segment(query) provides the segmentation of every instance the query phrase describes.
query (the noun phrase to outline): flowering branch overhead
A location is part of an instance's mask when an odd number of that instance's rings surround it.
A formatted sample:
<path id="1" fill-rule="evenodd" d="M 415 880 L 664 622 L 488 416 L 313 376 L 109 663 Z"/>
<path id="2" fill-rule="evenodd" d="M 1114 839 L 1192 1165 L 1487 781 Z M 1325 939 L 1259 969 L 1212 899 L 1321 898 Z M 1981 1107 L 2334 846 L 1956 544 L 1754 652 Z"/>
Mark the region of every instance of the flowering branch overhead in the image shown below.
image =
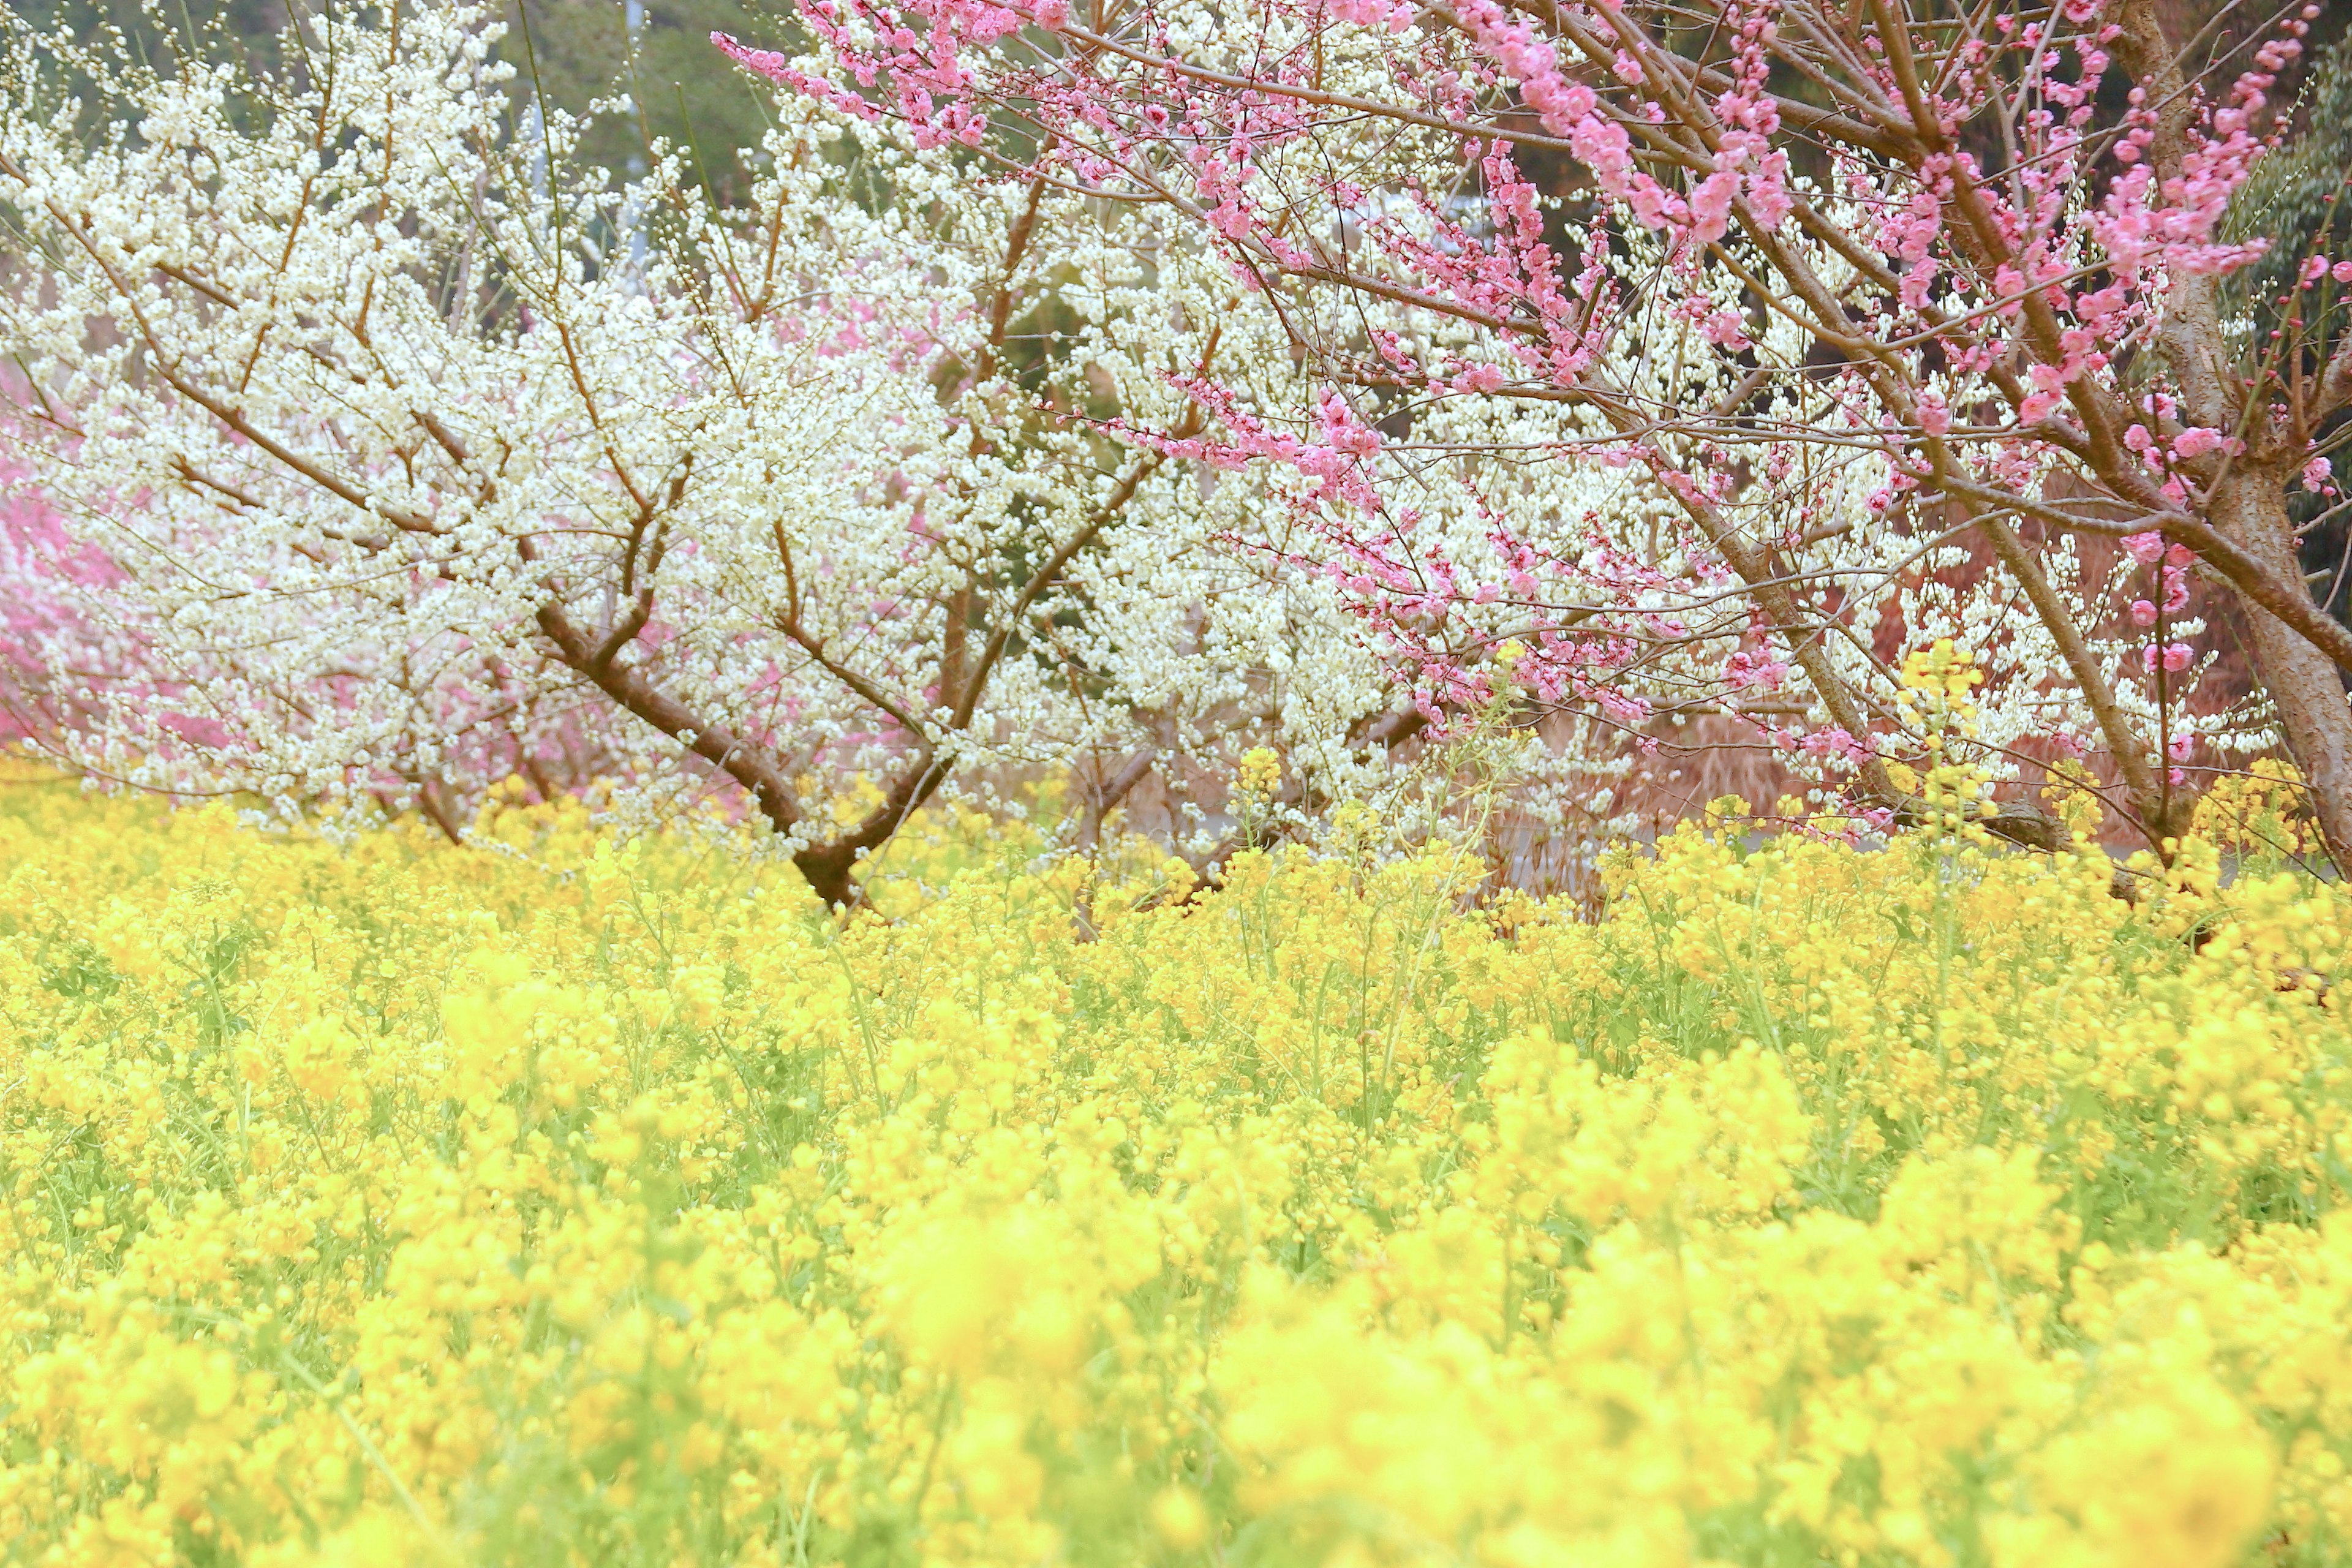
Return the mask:
<path id="1" fill-rule="evenodd" d="M 801 13 L 819 47 L 802 59 L 736 50 L 747 67 L 930 139 L 1171 215 L 1276 323 L 1310 384 L 1281 408 L 1196 376 L 1184 386 L 1214 428 L 1179 440 L 1129 428 L 1127 438 L 1194 460 L 1286 468 L 1311 561 L 1338 584 L 1433 707 L 1455 705 L 1504 680 L 1537 698 L 1634 723 L 1694 695 L 1797 689 L 1806 722 L 1769 726 L 1791 757 L 1817 756 L 1865 808 L 1903 809 L 1878 755 L 1914 744 L 1892 711 L 1883 626 L 1915 642 L 1956 634 L 1990 662 L 1989 742 L 2107 754 L 2129 814 L 2157 840 L 2170 823 L 2159 732 L 2203 723 L 2212 742 L 2256 739 L 2173 710 L 2202 653 L 2159 692 L 2108 541 L 2151 534 L 2183 549 L 2214 604 L 2242 616 L 2271 713 L 2311 783 L 2339 859 L 2352 854 L 2352 731 L 2335 671 L 2352 668 L 2352 636 L 2309 596 L 2285 520 L 2285 498 L 2326 446 L 2352 381 L 2338 260 L 2311 256 L 2280 334 L 2253 342 L 2224 302 L 2225 280 L 2265 248 L 2231 232 L 2232 198 L 2287 131 L 2273 96 L 2316 12 L 2292 13 L 2217 76 L 2191 76 L 2146 0 L 1953 7 L 1929 0 L 1738 0 L 1691 8 L 1606 0 L 1564 6 L 1271 0 L 1239 12 L 1202 5 L 819 0 Z M 1700 600 L 1729 584 L 1745 606 L 1737 618 L 1697 615 Z M 2169 645 L 2193 648 L 2201 624 L 2185 600 Z"/>

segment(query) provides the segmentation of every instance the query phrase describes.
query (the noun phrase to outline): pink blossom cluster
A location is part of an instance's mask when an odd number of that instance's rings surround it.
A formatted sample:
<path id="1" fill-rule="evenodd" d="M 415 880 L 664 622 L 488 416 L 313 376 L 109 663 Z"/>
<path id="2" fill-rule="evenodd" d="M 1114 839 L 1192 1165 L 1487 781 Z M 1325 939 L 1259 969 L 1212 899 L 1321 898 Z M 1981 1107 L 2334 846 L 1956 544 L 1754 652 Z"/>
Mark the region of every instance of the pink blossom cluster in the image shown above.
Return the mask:
<path id="1" fill-rule="evenodd" d="M 1696 57 L 1667 48 L 1662 8 L 1618 0 L 1535 9 L 1485 0 L 1417 11 L 1376 0 L 1271 0 L 1221 33 L 1181 32 L 1169 11 L 1098 12 L 965 0 L 827 0 L 815 29 L 832 55 L 827 86 L 915 124 L 1000 151 L 1007 168 L 1163 209 L 1276 302 L 1322 389 L 1286 410 L 1203 377 L 1187 386 L 1217 431 L 1171 439 L 1124 426 L 1122 437 L 1184 459 L 1281 469 L 1325 570 L 1435 703 L 1473 703 L 1501 681 L 1492 650 L 1509 636 L 1515 688 L 1635 724 L 1663 707 L 1673 648 L 1712 648 L 1703 699 L 1742 712 L 1789 689 L 1809 715 L 1763 724 L 1776 746 L 1860 770 L 1879 749 L 1859 673 L 1824 651 L 1873 600 L 1863 567 L 1800 568 L 1819 538 L 1878 539 L 1878 560 L 1906 559 L 1926 530 L 1973 519 L 1993 582 L 2035 573 L 2074 536 L 2156 542 L 2152 584 L 2126 617 L 2137 628 L 2187 620 L 2189 576 L 2200 563 L 2325 645 L 2329 637 L 2281 561 L 2252 559 L 2207 521 L 2217 493 L 2255 468 L 2328 488 L 2316 393 L 2298 383 L 2221 406 L 2168 379 L 2176 300 L 2263 254 L 2224 230 L 2231 199 L 2287 130 L 2274 96 L 2317 12 L 2288 16 L 2231 79 L 2187 78 L 2126 0 L 1987 7 L 1964 25 L 1923 4 L 1837 9 L 1779 0 L 1708 5 Z M 1562 507 L 1531 521 L 1485 475 L 1408 461 L 1375 422 L 1460 400 L 1573 410 L 1547 460 L 1637 478 L 1676 513 L 1653 557 L 1635 559 L 1608 525 Z M 2064 674 L 2021 669 L 2013 684 L 2085 681 L 2100 731 L 2064 739 L 2123 754 L 2147 746 L 2106 663 L 2081 653 Z M 1645 388 L 1667 322 L 1737 395 L 1709 409 Z M 2055 649 L 2108 635 L 2048 594 L 2032 596 Z M 1445 513 L 1482 520 L 1441 548 L 1423 491 L 1453 485 Z M 2352 263 L 2311 256 L 2295 275 L 2304 290 L 2352 280 Z M 2146 668 L 2187 673 L 2194 653 L 2176 638 L 2135 656 Z M 1363 152 L 1376 132 L 1415 157 Z"/>

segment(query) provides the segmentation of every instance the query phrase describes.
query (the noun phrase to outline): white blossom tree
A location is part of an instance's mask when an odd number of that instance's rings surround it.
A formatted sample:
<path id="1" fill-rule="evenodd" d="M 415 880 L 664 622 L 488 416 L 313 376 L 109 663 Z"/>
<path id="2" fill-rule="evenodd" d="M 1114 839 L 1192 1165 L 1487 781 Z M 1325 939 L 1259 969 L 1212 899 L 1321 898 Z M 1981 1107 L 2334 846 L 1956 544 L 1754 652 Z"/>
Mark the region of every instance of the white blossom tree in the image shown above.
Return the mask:
<path id="1" fill-rule="evenodd" d="M 458 833 L 470 794 L 515 772 L 616 779 L 638 811 L 721 787 L 765 818 L 821 895 L 854 901 L 856 863 L 929 799 L 1024 769 L 1072 769 L 1092 826 L 1141 779 L 1212 773 L 1247 748 L 1272 746 L 1325 798 L 1365 789 L 1383 766 L 1391 691 L 1326 584 L 1225 542 L 1251 525 L 1253 492 L 1105 435 L 1116 421 L 1177 434 L 1200 428 L 1182 381 L 1209 374 L 1282 398 L 1293 361 L 1225 267 L 1136 207 L 1107 207 L 1050 178 L 984 178 L 961 146 L 795 95 L 756 157 L 749 206 L 718 210 L 656 143 L 646 177 L 619 188 L 573 158 L 577 123 L 532 101 L 518 123 L 492 21 L 478 5 L 392 4 L 368 16 L 325 6 L 288 33 L 283 74 L 257 79 L 194 58 L 161 70 L 14 28 L 0 111 L 0 188 L 21 260 L 0 300 L 0 339 L 25 375 L 10 433 L 18 490 L 57 523 L 15 534 L 12 568 L 44 604 L 16 625 L 18 717 L 69 762 L 100 776 L 181 792 L 254 790 L 282 807 L 422 808 Z M 101 85 L 103 133 L 55 85 L 58 58 Z"/>

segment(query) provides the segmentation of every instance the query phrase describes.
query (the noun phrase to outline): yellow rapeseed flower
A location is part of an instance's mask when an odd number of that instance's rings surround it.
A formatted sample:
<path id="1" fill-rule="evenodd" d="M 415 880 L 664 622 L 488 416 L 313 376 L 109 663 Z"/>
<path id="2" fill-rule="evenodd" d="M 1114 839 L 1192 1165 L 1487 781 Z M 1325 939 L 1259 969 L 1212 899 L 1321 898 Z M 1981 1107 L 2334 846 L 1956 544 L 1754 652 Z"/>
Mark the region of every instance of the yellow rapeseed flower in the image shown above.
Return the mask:
<path id="1" fill-rule="evenodd" d="M 2352 1563 L 2352 1045 L 2341 997 L 2352 911 L 2282 853 L 2292 781 L 2267 773 L 2207 811 L 2136 906 L 2115 900 L 2103 855 L 2014 856 L 1963 831 L 1979 781 L 1937 749 L 1911 774 L 1935 820 L 1881 852 L 1687 827 L 1610 860 L 1603 916 L 1525 898 L 1481 913 L 1475 859 L 1374 859 L 1241 854 L 1215 892 L 1140 847 L 1106 848 L 1092 880 L 1041 871 L 1013 826 L 944 814 L 914 825 L 870 872 L 882 914 L 844 924 L 722 833 L 608 842 L 582 805 L 498 793 L 465 850 L 401 829 L 333 844 L 21 781 L 0 817 L 0 1564 L 1134 1564 L 2179 1568 Z M 1939 644 L 1906 665 L 1914 714 L 1955 733 L 1974 689 L 1963 650 Z"/>

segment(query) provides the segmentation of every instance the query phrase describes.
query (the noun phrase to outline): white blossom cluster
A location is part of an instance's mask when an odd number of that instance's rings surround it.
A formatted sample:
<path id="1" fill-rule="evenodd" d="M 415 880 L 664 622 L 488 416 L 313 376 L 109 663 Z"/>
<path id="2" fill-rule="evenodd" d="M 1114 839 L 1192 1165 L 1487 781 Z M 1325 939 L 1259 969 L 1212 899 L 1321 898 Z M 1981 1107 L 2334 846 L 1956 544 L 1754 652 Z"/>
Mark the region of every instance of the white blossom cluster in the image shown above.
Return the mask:
<path id="1" fill-rule="evenodd" d="M 667 149 L 625 190 L 570 158 L 577 127 L 555 112 L 517 126 L 485 7 L 405 6 L 379 25 L 322 9 L 272 80 L 194 63 L 159 75 L 87 51 L 77 61 L 111 93 L 112 122 L 94 142 L 45 88 L 51 40 L 14 33 L 0 116 L 0 189 L 27 262 L 0 295 L 0 341 L 30 378 L 10 426 L 23 478 L 106 569 L 56 572 L 42 586 L 67 605 L 37 649 L 78 719 L 53 741 L 98 775 L 181 791 L 257 790 L 284 809 L 419 805 L 461 820 L 468 795 L 514 771 L 621 778 L 628 808 L 654 811 L 720 784 L 768 816 L 794 851 L 868 848 L 925 798 L 1048 767 L 1125 787 L 1148 772 L 1176 795 L 1251 747 L 1272 746 L 1320 801 L 1376 788 L 1387 759 L 1364 729 L 1400 701 L 1326 583 L 1230 542 L 1256 526 L 1258 494 L 1108 437 L 1108 420 L 1178 432 L 1196 415 L 1171 375 L 1216 374 L 1274 387 L 1295 372 L 1274 324 L 1229 274 L 1135 215 L 1044 184 L 985 178 L 961 159 L 803 100 L 786 100 L 746 211 L 715 210 Z"/>

